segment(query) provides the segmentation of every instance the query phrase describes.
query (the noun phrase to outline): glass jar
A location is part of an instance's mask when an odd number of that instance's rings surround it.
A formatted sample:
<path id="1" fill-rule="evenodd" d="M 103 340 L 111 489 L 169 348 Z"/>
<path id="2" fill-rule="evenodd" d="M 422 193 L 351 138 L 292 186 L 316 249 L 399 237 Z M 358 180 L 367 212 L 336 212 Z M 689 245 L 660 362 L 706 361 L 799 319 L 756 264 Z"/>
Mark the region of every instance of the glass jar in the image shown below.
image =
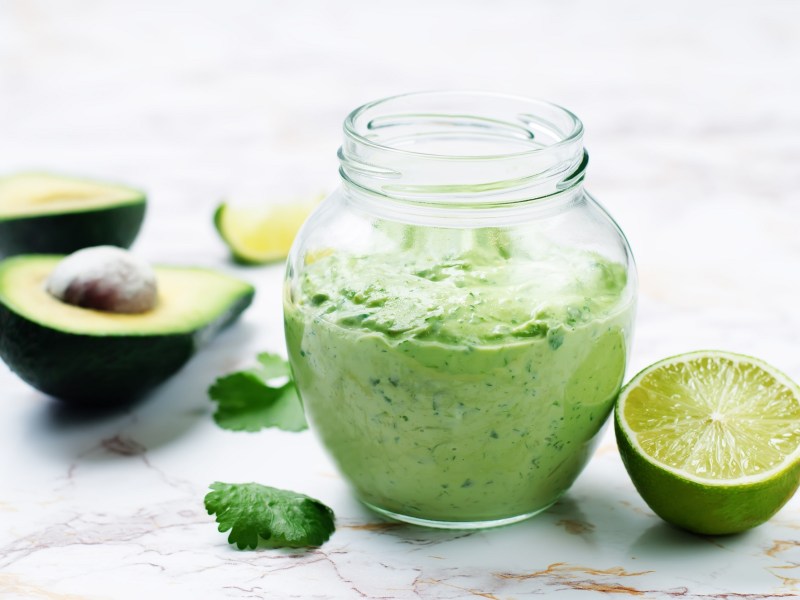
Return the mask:
<path id="1" fill-rule="evenodd" d="M 582 146 L 582 124 L 571 112 L 546 102 L 486 93 L 439 92 L 403 95 L 363 105 L 346 117 L 340 155 L 342 184 L 307 221 L 294 244 L 288 262 L 284 299 L 285 328 L 290 364 L 311 425 L 360 499 L 378 512 L 403 521 L 438 527 L 484 527 L 522 520 L 549 507 L 569 488 L 588 460 L 622 384 L 631 338 L 637 285 L 633 259 L 627 241 L 610 216 L 582 187 L 588 158 Z"/>

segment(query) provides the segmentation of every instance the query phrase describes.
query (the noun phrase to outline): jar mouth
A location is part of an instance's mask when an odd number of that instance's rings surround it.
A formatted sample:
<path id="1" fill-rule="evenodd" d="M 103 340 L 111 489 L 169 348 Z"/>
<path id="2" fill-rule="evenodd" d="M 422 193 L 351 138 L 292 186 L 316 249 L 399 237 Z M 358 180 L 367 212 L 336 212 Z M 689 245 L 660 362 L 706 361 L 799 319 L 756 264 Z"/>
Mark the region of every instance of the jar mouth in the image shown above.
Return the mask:
<path id="1" fill-rule="evenodd" d="M 419 204 L 476 206 L 505 204 L 546 197 L 574 187 L 582 182 L 588 158 L 583 148 L 583 124 L 573 113 L 551 102 L 489 92 L 437 91 L 403 94 L 368 103 L 350 113 L 344 123 L 344 142 L 339 150 L 340 174 L 349 187 L 394 199 Z"/>
<path id="2" fill-rule="evenodd" d="M 582 141 L 583 125 L 580 119 L 569 110 L 549 101 L 499 93 L 474 91 L 426 91 L 401 94 L 366 103 L 352 111 L 344 121 L 345 136 L 355 142 L 381 151 L 392 152 L 422 159 L 438 159 L 464 161 L 478 161 L 510 159 L 540 154 Z M 465 136 L 475 136 L 475 140 L 469 147 L 485 146 L 481 152 L 446 151 L 440 150 L 449 142 L 459 143 L 463 149 Z M 519 148 L 505 151 L 496 149 L 503 143 Z M 425 149 L 433 141 L 435 148 Z M 412 149 L 415 144 L 423 149 Z"/>

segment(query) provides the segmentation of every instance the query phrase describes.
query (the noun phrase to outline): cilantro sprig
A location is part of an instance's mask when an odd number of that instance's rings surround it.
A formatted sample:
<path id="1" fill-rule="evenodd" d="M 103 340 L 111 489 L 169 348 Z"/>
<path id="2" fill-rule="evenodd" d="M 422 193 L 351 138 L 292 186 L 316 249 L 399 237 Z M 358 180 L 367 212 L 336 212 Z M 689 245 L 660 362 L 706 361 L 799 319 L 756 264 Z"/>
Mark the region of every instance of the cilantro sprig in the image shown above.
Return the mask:
<path id="1" fill-rule="evenodd" d="M 268 427 L 272 427 L 295 432 L 307 429 L 307 424 L 302 406 L 287 363 L 279 356 L 268 353 L 262 353 L 257 356 L 259 365 L 251 369 L 237 372 L 219 378 L 208 390 L 210 398 L 218 404 L 213 418 L 220 427 L 231 430 L 254 432 Z"/>
<path id="2" fill-rule="evenodd" d="M 319 501 L 304 495 L 255 483 L 233 484 L 217 482 L 210 485 L 211 491 L 205 497 L 205 507 L 210 515 L 216 515 L 219 532 L 231 531 L 227 540 L 241 549 L 263 546 L 274 548 L 281 547 L 309 547 L 318 546 L 328 540 L 335 529 L 335 515 L 331 509 Z"/>

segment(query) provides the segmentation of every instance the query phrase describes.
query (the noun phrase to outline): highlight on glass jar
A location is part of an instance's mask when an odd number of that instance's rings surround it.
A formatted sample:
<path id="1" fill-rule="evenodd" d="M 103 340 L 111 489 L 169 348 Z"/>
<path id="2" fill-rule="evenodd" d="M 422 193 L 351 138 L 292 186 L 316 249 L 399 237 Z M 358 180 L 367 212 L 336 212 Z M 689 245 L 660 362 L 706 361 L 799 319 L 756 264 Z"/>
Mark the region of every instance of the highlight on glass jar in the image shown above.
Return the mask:
<path id="1" fill-rule="evenodd" d="M 588 461 L 622 383 L 631 342 L 637 283 L 632 253 L 619 227 L 582 186 L 587 164 L 579 118 L 549 102 L 487 93 L 431 92 L 392 97 L 359 107 L 344 120 L 344 142 L 339 151 L 341 187 L 323 202 L 302 229 L 288 260 L 284 298 L 285 329 L 290 362 L 311 426 L 363 503 L 380 513 L 407 522 L 445 528 L 487 527 L 523 520 L 548 508 L 568 489 Z"/>

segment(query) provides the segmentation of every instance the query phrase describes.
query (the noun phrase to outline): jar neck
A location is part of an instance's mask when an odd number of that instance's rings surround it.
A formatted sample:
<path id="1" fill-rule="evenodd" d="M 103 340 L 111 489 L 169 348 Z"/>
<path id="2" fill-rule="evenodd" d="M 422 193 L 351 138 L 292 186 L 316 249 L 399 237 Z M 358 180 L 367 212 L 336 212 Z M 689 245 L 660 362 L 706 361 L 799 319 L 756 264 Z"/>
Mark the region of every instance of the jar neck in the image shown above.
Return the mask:
<path id="1" fill-rule="evenodd" d="M 354 191 L 414 205 L 427 205 L 444 209 L 506 206 L 555 196 L 581 185 L 589 159 L 582 142 L 583 126 L 570 111 L 546 102 L 493 94 L 465 92 L 429 92 L 395 97 L 362 106 L 348 116 L 344 125 L 344 142 L 339 151 L 340 173 L 346 187 Z"/>

